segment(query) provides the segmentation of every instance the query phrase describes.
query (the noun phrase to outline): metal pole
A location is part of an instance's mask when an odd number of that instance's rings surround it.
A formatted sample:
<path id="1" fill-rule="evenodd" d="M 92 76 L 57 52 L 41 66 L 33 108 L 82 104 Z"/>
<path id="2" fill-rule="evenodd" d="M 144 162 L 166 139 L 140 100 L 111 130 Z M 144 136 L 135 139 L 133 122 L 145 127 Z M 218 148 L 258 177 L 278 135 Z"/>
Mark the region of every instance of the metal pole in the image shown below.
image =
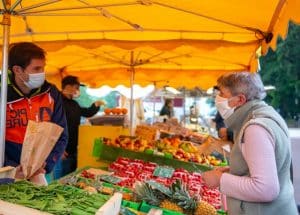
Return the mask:
<path id="1" fill-rule="evenodd" d="M 130 83 L 131 89 L 130 96 L 131 94 L 130 99 L 130 136 L 134 136 L 133 125 L 133 119 L 134 121 L 133 116 L 134 106 L 133 91 L 134 79 L 135 75 L 134 64 L 134 53 L 135 52 L 131 51 L 131 72 Z"/>
<path id="2" fill-rule="evenodd" d="M 154 124 L 155 120 L 156 115 L 155 117 L 156 102 L 156 94 L 157 82 L 156 81 L 152 82 L 154 83 L 154 87 L 153 102 L 153 119 L 151 124 Z"/>
<path id="3" fill-rule="evenodd" d="M 185 128 L 186 124 L 186 89 L 184 86 L 183 91 L 183 125 Z"/>
<path id="4" fill-rule="evenodd" d="M 3 46 L 2 53 L 3 57 L 2 61 L 1 80 L 1 89 L 0 110 L 0 167 L 3 167 L 4 163 L 5 153 L 5 142 L 6 122 L 6 114 L 7 92 L 7 85 L 8 71 L 7 73 L 8 67 L 8 49 L 9 45 L 10 23 L 10 14 L 4 12 L 3 17 Z M 6 1 L 6 7 L 9 8 L 10 6 L 10 1 Z"/>

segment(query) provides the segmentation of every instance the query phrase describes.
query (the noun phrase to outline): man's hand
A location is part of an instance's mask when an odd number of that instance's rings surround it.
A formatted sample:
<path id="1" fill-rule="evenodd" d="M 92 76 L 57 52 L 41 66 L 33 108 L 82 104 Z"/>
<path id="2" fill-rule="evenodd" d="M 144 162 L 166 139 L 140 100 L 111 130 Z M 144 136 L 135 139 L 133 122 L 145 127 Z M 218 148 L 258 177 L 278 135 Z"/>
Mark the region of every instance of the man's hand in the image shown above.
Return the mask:
<path id="1" fill-rule="evenodd" d="M 16 167 L 16 171 L 15 176 L 16 179 L 24 179 L 25 178 L 22 168 L 22 166 L 20 165 Z"/>
<path id="2" fill-rule="evenodd" d="M 37 170 L 31 177 L 33 177 L 40 174 L 45 174 L 46 172 L 45 168 L 46 166 L 46 161 L 42 166 L 42 167 Z"/>
<path id="3" fill-rule="evenodd" d="M 20 165 L 16 167 L 16 171 L 15 178 L 18 179 L 25 179 L 25 178 L 22 167 L 21 165 Z M 41 168 L 38 169 L 29 179 L 35 176 L 40 174 L 44 174 L 46 173 L 45 169 L 46 165 L 46 163 L 44 163 Z"/>
<path id="4" fill-rule="evenodd" d="M 106 105 L 106 102 L 101 100 L 97 100 L 99 101 L 94 102 L 95 106 L 98 107 Z"/>

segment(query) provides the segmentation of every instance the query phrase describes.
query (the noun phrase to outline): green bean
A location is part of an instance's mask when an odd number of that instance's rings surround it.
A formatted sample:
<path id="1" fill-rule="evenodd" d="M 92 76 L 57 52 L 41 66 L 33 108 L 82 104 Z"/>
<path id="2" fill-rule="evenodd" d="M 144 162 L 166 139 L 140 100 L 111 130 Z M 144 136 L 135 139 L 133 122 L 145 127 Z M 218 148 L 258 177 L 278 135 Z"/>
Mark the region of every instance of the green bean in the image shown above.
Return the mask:
<path id="1" fill-rule="evenodd" d="M 109 198 L 109 196 L 98 194 L 91 194 L 91 195 L 84 191 L 70 186 L 66 186 L 56 183 L 51 184 L 48 186 L 36 186 L 26 181 L 19 181 L 15 183 L 7 185 L 0 185 L 0 199 L 14 203 L 22 205 L 36 209 L 49 212 L 53 214 L 60 215 L 65 215 L 76 214 L 76 212 L 82 215 L 89 214 L 94 214 Z"/>

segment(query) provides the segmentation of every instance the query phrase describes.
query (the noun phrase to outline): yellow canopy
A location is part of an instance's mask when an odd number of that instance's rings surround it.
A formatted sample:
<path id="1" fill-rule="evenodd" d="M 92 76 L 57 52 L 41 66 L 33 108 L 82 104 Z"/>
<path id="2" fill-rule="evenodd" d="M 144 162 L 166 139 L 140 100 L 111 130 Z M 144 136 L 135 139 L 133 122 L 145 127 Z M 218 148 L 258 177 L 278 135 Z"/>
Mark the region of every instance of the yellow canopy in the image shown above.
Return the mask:
<path id="1" fill-rule="evenodd" d="M 1 15 L 5 14 L 4 23 L 8 24 L 11 16 L 10 43 L 22 41 L 32 41 L 38 44 L 48 51 L 48 65 L 46 70 L 49 80 L 59 83 L 61 76 L 68 74 L 78 75 L 83 82 L 91 86 L 99 86 L 103 84 L 113 85 L 122 84 L 129 85 L 129 69 L 135 68 L 135 83 L 143 85 L 155 82 L 164 85 L 208 88 L 214 84 L 218 76 L 229 71 L 239 71 L 244 70 L 257 71 L 257 56 L 265 53 L 269 46 L 275 48 L 278 34 L 285 37 L 288 21 L 292 20 L 300 24 L 300 14 L 297 10 L 300 6 L 300 0 L 257 0 L 253 1 L 225 0 L 198 1 L 192 0 L 137 0 L 133 1 L 117 0 L 30 0 L 22 1 L 16 0 L 6 7 L 1 6 Z"/>

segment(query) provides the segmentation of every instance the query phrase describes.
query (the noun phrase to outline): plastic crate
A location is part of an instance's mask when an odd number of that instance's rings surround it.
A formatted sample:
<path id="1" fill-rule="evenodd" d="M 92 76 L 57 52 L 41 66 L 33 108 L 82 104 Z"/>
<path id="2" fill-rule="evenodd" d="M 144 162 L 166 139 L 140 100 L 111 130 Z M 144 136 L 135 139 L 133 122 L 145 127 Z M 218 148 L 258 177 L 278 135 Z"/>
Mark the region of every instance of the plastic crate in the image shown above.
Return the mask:
<path id="1" fill-rule="evenodd" d="M 134 202 L 130 201 L 122 200 L 122 204 L 121 205 L 125 207 L 131 208 L 135 210 L 139 210 L 141 203 Z"/>
<path id="2" fill-rule="evenodd" d="M 183 213 L 178 212 L 165 209 L 153 206 L 150 205 L 143 201 L 140 206 L 140 209 L 138 209 L 142 212 L 147 213 L 153 208 L 159 209 L 163 211 L 163 215 L 183 215 Z M 219 210 L 216 212 L 220 215 L 227 215 L 227 212 L 226 212 L 222 210 Z"/>
<path id="3" fill-rule="evenodd" d="M 217 213 L 220 215 L 227 215 L 228 213 L 222 210 L 218 210 Z"/>
<path id="4" fill-rule="evenodd" d="M 182 213 L 178 212 L 165 209 L 157 207 L 150 205 L 143 201 L 141 204 L 140 209 L 138 209 L 142 212 L 147 213 L 153 208 L 159 209 L 163 211 L 163 215 L 185 215 Z"/>

